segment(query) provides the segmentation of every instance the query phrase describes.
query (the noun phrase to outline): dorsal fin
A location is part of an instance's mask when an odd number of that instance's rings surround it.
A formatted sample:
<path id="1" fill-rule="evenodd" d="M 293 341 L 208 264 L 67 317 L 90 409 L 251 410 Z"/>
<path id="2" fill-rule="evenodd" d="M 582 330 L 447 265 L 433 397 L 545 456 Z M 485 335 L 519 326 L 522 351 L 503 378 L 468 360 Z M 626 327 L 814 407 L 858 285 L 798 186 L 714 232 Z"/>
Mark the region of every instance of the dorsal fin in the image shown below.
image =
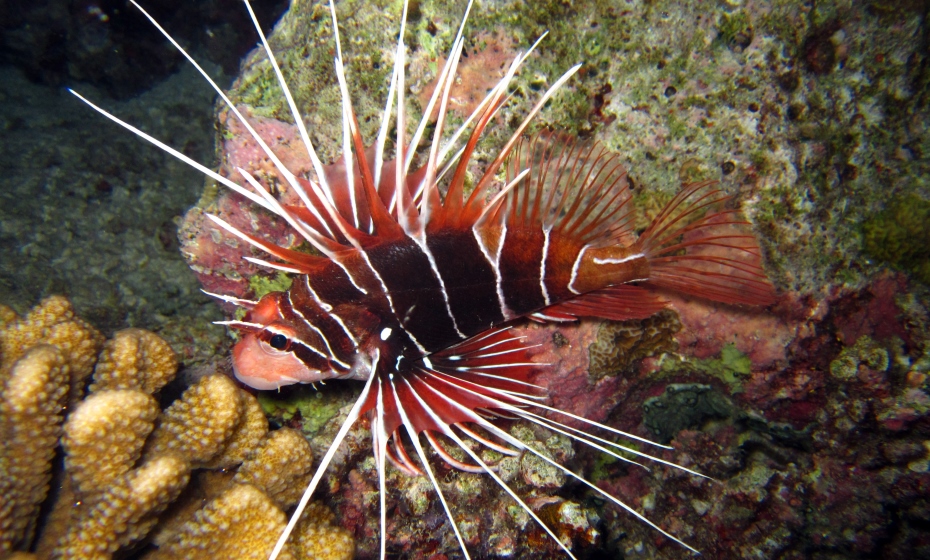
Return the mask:
<path id="1" fill-rule="evenodd" d="M 599 143 L 580 140 L 565 134 L 545 131 L 520 141 L 507 164 L 507 183 L 518 179 L 520 173 L 526 173 L 525 177 L 500 199 L 490 202 L 497 207 L 486 208 L 486 220 L 490 223 L 505 222 L 509 228 L 541 228 L 564 239 L 571 239 L 581 246 L 599 247 L 610 245 L 628 245 L 633 242 L 632 233 L 633 209 L 626 171 L 619 161 L 619 157 Z"/>
<path id="2" fill-rule="evenodd" d="M 632 227 L 633 210 L 626 170 L 620 163 L 618 156 L 597 142 L 582 141 L 566 134 L 544 131 L 521 143 L 508 165 L 508 178 L 514 177 L 524 169 L 530 169 L 524 188 L 515 189 L 506 202 L 508 225 L 531 227 L 538 225 L 559 235 L 593 247 L 628 243 Z"/>

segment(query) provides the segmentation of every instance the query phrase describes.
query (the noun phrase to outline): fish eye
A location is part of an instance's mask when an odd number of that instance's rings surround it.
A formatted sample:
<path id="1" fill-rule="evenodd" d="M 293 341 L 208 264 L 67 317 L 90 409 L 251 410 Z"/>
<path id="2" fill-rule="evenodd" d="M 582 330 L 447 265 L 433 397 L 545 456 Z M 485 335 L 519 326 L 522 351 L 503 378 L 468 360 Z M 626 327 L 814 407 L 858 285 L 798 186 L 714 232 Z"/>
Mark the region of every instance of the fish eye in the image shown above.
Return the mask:
<path id="1" fill-rule="evenodd" d="M 288 338 L 284 335 L 280 333 L 273 335 L 269 341 L 269 345 L 273 348 L 277 350 L 285 350 L 288 345 Z"/>

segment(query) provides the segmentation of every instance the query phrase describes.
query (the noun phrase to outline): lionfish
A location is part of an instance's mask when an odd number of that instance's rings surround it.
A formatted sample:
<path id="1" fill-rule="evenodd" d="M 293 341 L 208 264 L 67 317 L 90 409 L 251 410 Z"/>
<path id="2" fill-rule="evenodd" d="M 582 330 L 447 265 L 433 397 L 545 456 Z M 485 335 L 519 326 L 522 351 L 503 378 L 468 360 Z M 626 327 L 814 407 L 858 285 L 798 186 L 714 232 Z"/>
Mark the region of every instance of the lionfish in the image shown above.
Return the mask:
<path id="1" fill-rule="evenodd" d="M 580 141 L 561 133 L 543 132 L 526 139 L 523 134 L 542 107 L 582 66 L 572 66 L 545 91 L 466 196 L 466 173 L 480 137 L 506 101 L 514 75 L 543 37 L 512 61 L 506 73 L 467 120 L 444 141 L 445 118 L 463 46 L 470 1 L 434 90 L 411 139 L 406 135 L 404 34 L 408 7 L 404 2 L 387 102 L 372 150 L 363 143 L 347 84 L 335 8 L 330 2 L 335 44 L 335 71 L 342 97 L 343 159 L 325 167 L 316 153 L 286 82 L 248 1 L 246 5 L 303 140 L 316 177 L 299 177 L 288 170 L 216 83 L 146 11 L 130 0 L 202 74 L 276 167 L 278 179 L 299 195 L 301 206 L 282 205 L 267 186 L 240 167 L 241 183 L 226 178 L 73 93 L 93 109 L 284 220 L 318 255 L 274 245 L 209 214 L 213 223 L 274 259 L 244 258 L 265 268 L 297 275 L 287 292 L 271 292 L 257 301 L 210 293 L 248 311 L 242 319 L 221 322 L 242 335 L 233 350 L 234 374 L 245 384 L 261 390 L 334 379 L 363 381 L 362 391 L 323 458 L 270 558 L 275 560 L 352 424 L 368 415 L 380 489 L 381 558 L 386 556 L 385 468 L 388 461 L 405 473 L 429 477 L 465 558 L 469 552 L 427 457 L 424 443 L 453 468 L 487 474 L 574 559 L 569 548 L 473 449 L 474 444 L 508 455 L 533 454 L 689 550 L 698 552 L 620 500 L 505 430 L 500 419 L 529 421 L 624 461 L 633 462 L 610 447 L 701 476 L 695 472 L 558 421 L 563 419 L 659 447 L 666 447 L 545 404 L 545 389 L 531 383 L 531 372 L 546 365 L 533 362 L 529 345 L 509 327 L 526 318 L 547 322 L 596 318 L 618 320 L 645 318 L 666 307 L 656 290 L 672 290 L 728 304 L 765 305 L 774 301 L 773 290 L 762 269 L 759 246 L 736 210 L 723 206 L 730 198 L 711 182 L 686 185 L 637 237 L 627 175 L 616 156 L 595 142 Z M 413 165 L 432 114 L 439 114 L 421 166 Z M 397 132 L 393 161 L 384 158 L 392 111 Z M 448 446 L 457 446 L 471 462 L 455 459 Z M 500 171 L 506 178 L 502 187 L 496 179 Z"/>

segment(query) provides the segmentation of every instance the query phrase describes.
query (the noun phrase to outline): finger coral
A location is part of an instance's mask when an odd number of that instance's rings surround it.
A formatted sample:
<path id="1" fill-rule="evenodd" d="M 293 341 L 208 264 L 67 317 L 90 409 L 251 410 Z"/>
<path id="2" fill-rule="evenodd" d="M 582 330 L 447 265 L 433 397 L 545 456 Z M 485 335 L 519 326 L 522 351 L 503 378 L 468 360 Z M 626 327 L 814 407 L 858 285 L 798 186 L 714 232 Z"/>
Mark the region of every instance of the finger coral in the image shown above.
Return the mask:
<path id="1" fill-rule="evenodd" d="M 355 544 L 350 532 L 334 524 L 335 516 L 328 508 L 317 502 L 309 504 L 296 528 L 296 537 L 294 545 L 300 558 L 312 558 L 316 560 L 348 560 L 353 557 L 355 550 Z"/>
<path id="2" fill-rule="evenodd" d="M 107 560 L 126 548 L 151 539 L 160 548 L 149 555 L 158 558 L 265 558 L 286 521 L 283 509 L 294 506 L 307 481 L 313 458 L 309 443 L 299 432 L 285 428 L 269 433 L 267 421 L 257 399 L 220 374 L 206 375 L 162 411 L 154 394 L 174 378 L 178 363 L 169 345 L 154 333 L 134 328 L 118 332 L 107 341 L 74 314 L 65 298 L 48 298 L 22 319 L 0 305 L 0 340 L 3 364 L 0 434 L 4 439 L 0 462 L 0 556 L 35 549 L 35 558 Z M 303 522 L 297 534 L 306 543 L 322 538 L 329 558 L 351 558 L 355 546 L 350 533 L 332 524 L 332 517 L 314 515 Z M 64 453 L 64 465 L 53 504 L 43 506 L 52 479 L 51 466 L 59 443 Z M 301 544 L 295 542 L 283 557 L 303 558 Z M 84 379 L 93 371 L 89 394 L 84 398 Z M 50 511 L 38 528 L 40 506 Z M 235 520 L 220 531 L 213 526 Z"/>
<path id="3" fill-rule="evenodd" d="M 103 339 L 102 335 L 81 319 L 77 318 L 71 305 L 65 297 L 53 296 L 44 300 L 24 317 L 18 319 L 7 307 L 4 313 L 5 320 L 0 331 L 0 372 L 7 372 L 11 366 L 31 348 L 41 343 L 47 344 L 57 347 L 63 354 L 65 360 L 69 365 L 74 388 L 90 374 L 95 363 Z"/>
<path id="4" fill-rule="evenodd" d="M 65 434 L 62 443 L 67 455 L 66 468 L 77 493 L 84 496 L 103 491 L 115 480 L 133 468 L 140 457 L 146 439 L 153 429 L 159 410 L 155 398 L 142 392 L 131 390 L 108 390 L 90 396 L 71 414 L 65 426 Z"/>
<path id="5" fill-rule="evenodd" d="M 210 375 L 186 390 L 184 394 L 164 411 L 159 425 L 153 434 L 149 452 L 156 454 L 169 451 L 178 453 L 188 458 L 195 466 L 209 461 L 222 449 L 223 445 L 237 426 L 243 409 L 241 391 L 230 378 L 220 375 Z"/>
<path id="6" fill-rule="evenodd" d="M 308 441 L 298 431 L 286 428 L 270 433 L 242 464 L 232 482 L 251 484 L 264 491 L 279 507 L 286 508 L 297 503 L 312 474 L 312 463 L 313 455 Z"/>
<path id="7" fill-rule="evenodd" d="M 174 501 L 187 484 L 190 472 L 189 464 L 177 455 L 162 455 L 117 479 L 112 485 L 90 502 L 82 502 L 78 509 L 76 522 L 69 525 L 68 530 L 55 547 L 51 558 L 60 559 L 107 559 L 122 546 L 132 543 L 146 535 L 157 521 L 157 516 L 170 503 Z"/>
<path id="8" fill-rule="evenodd" d="M 268 496 L 253 486 L 236 484 L 195 514 L 194 519 L 184 525 L 173 540 L 149 556 L 147 560 L 164 560 L 194 558 L 207 559 L 235 558 L 261 560 L 267 558 L 274 546 L 276 537 L 286 526 L 286 515 L 277 508 Z M 278 557 L 294 560 L 294 556 L 287 552 Z"/>
<path id="9" fill-rule="evenodd" d="M 178 366 L 176 356 L 167 343 L 154 333 L 142 329 L 130 328 L 115 333 L 112 339 L 105 343 L 94 371 L 94 381 L 88 390 L 92 392 L 105 388 L 112 389 L 138 389 L 145 393 L 152 394 L 156 392 L 173 379 Z"/>
<path id="10" fill-rule="evenodd" d="M 0 552 L 10 552 L 19 541 L 31 538 L 34 520 L 47 491 L 51 477 L 50 470 L 56 444 L 60 434 L 60 425 L 68 388 L 68 369 L 61 352 L 54 346 L 40 345 L 31 349 L 14 364 L 3 388 L 3 398 L 0 402 L 0 436 L 4 440 L 0 457 L 0 493 L 3 497 L 0 507 Z"/>
<path id="11" fill-rule="evenodd" d="M 169 560 L 195 558 L 206 560 L 233 558 L 263 560 L 268 557 L 288 519 L 266 493 L 249 484 L 233 484 L 194 515 L 192 519 L 179 528 L 171 540 L 152 553 L 146 556 L 146 560 Z M 334 514 L 320 503 L 311 503 L 297 526 L 294 542 L 286 546 L 279 559 L 350 560 L 355 552 L 354 540 L 348 531 L 333 524 Z"/>

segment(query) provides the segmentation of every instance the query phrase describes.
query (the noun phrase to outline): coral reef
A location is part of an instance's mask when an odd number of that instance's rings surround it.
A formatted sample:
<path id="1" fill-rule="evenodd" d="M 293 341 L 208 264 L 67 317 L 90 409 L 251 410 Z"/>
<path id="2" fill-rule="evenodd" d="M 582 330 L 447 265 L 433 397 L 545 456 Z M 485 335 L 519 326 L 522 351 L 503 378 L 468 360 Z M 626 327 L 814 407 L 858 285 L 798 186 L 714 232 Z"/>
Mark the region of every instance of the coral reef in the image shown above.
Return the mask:
<path id="1" fill-rule="evenodd" d="M 515 94 L 475 156 L 478 166 L 503 141 L 537 90 L 578 60 L 585 63 L 576 80 L 540 115 L 539 124 L 598 138 L 625 158 L 642 226 L 685 180 L 718 179 L 753 220 L 764 243 L 768 269 L 785 293 L 770 313 L 721 307 L 682 297 L 669 297 L 682 329 L 648 352 L 636 325 L 525 326 L 518 331 L 541 348 L 536 360 L 553 365 L 533 379 L 548 389 L 552 405 L 634 433 L 668 440 L 674 448 L 657 453 L 720 480 L 719 484 L 660 467 L 647 472 L 578 447 L 569 466 L 595 476 L 601 485 L 708 555 L 721 558 L 824 555 L 905 557 L 909 548 L 926 553 L 928 545 L 919 532 L 928 486 L 922 466 L 928 430 L 928 324 L 923 294 L 905 306 L 898 296 L 919 290 L 903 276 L 875 276 L 881 261 L 920 276 L 920 211 L 928 194 L 925 134 L 927 126 L 926 11 L 921 3 L 775 2 L 633 2 L 487 3 L 474 8 L 468 33 L 481 35 L 492 53 L 529 44 L 546 29 L 550 34 L 515 82 Z M 271 39 L 325 162 L 340 150 L 338 91 L 325 55 L 332 37 L 320 5 L 298 4 L 283 18 Z M 373 3 L 340 9 L 348 78 L 364 139 L 372 139 L 386 92 L 398 14 Z M 483 534 L 506 554 L 554 555 L 551 545 L 489 479 L 443 470 L 446 493 L 477 556 L 487 552 L 472 536 Z M 499 466 L 538 507 L 553 498 L 580 505 L 597 536 L 593 546 L 619 557 L 679 557 L 682 550 L 612 507 L 603 507 L 581 488 L 540 476 L 504 457 Z M 352 431 L 325 482 L 341 519 L 356 534 L 362 558 L 376 551 L 376 477 L 364 426 Z M 249 265 L 236 260 L 251 249 L 197 220 L 203 210 L 217 211 L 247 231 L 274 236 L 281 233 L 234 196 L 209 190 L 188 219 L 190 239 L 208 239 L 220 250 L 199 260 L 208 285 L 248 294 Z M 390 517 L 397 553 L 413 556 L 456 554 L 439 506 L 422 482 L 389 472 L 389 508 L 411 515 Z M 318 393 L 296 389 L 262 397 L 262 406 L 283 424 L 304 429 L 317 453 L 327 445 L 356 393 L 332 383 Z M 247 60 L 231 94 L 272 136 L 284 158 L 295 157 L 296 139 L 290 119 L 264 54 L 256 52 Z M 436 64 L 455 32 L 459 14 L 441 3 L 420 3 L 410 26 L 410 90 L 419 98 L 435 77 Z M 223 161 L 263 162 L 222 113 Z M 906 201 L 881 214 L 883 205 L 896 198 Z M 846 488 L 857 475 L 870 486 Z M 587 546 L 579 533 L 572 533 L 575 547 Z M 422 109 L 411 96 L 410 115 Z M 550 438 L 536 433 L 540 446 Z"/>
<path id="2" fill-rule="evenodd" d="M 206 375 L 162 411 L 153 395 L 174 378 L 178 361 L 166 342 L 150 332 L 134 328 L 118 332 L 108 341 L 75 316 L 66 299 L 57 296 L 44 301 L 22 319 L 2 308 L 3 380 L 0 423 L 5 444 L 0 455 L 0 482 L 5 498 L 0 511 L 0 552 L 33 549 L 39 558 L 110 558 L 119 551 L 150 539 L 160 547 L 146 555 L 158 558 L 227 558 L 233 550 L 236 557 L 266 557 L 286 520 L 284 511 L 296 503 L 311 474 L 313 455 L 306 439 L 291 429 L 270 431 L 258 401 L 223 374 Z M 314 517 L 305 520 L 288 554 L 303 559 L 310 549 L 321 558 L 346 559 L 353 555 L 354 540 L 316 505 Z M 64 452 L 64 467 L 46 517 L 37 527 L 38 513 L 49 493 L 53 462 L 59 442 Z M 93 371 L 89 394 L 83 398 L 84 378 Z M 256 534 L 241 536 L 240 526 L 255 526 Z M 227 530 L 202 532 L 219 523 Z"/>
<path id="3" fill-rule="evenodd" d="M 616 375 L 624 371 L 635 362 L 644 358 L 675 351 L 679 348 L 674 335 L 681 330 L 681 324 L 676 313 L 671 310 L 664 310 L 646 319 L 615 322 L 604 322 L 599 329 L 596 342 L 587 349 L 591 363 L 589 369 L 590 375 L 596 379 L 608 375 Z"/>
<path id="4" fill-rule="evenodd" d="M 798 333 L 786 347 L 787 361 L 764 367 L 749 361 L 749 371 L 739 375 L 740 391 L 708 366 L 709 361 L 724 363 L 734 358 L 665 360 L 661 376 L 643 374 L 649 364 L 639 369 L 611 418 L 612 425 L 638 433 L 644 426 L 676 449 L 660 454 L 720 481 L 710 483 L 677 471 L 650 472 L 578 454 L 601 484 L 645 510 L 661 526 L 678 534 L 689 534 L 688 542 L 706 554 L 721 558 L 760 557 L 804 558 L 814 556 L 906 558 L 929 553 L 930 545 L 920 529 L 930 482 L 923 468 L 930 425 L 930 399 L 922 352 L 930 334 L 919 321 L 926 311 L 926 295 L 912 299 L 893 296 L 909 290 L 900 276 L 879 278 L 861 291 L 839 290 L 814 305 L 815 313 L 799 313 L 786 306 L 777 314 Z M 598 511 L 607 540 L 618 537 L 616 552 L 632 558 L 676 558 L 681 552 L 608 508 Z"/>
<path id="5" fill-rule="evenodd" d="M 926 528 L 930 333 L 926 291 L 902 275 L 874 276 L 881 266 L 893 266 L 925 282 L 922 213 L 928 199 L 928 31 L 925 1 L 744 2 L 648 1 L 571 3 L 554 1 L 488 2 L 475 7 L 466 35 L 483 37 L 489 49 L 525 48 L 547 28 L 550 32 L 517 80 L 514 96 L 475 159 L 485 162 L 537 91 L 576 61 L 586 63 L 568 89 L 550 102 L 539 123 L 597 138 L 622 155 L 631 174 L 635 202 L 645 218 L 675 191 L 682 178 L 716 178 L 748 211 L 764 241 L 767 263 L 786 295 L 770 314 L 757 314 L 676 298 L 678 352 L 625 365 L 623 375 L 592 380 L 588 351 L 598 338 L 598 325 L 527 327 L 521 331 L 545 346 L 538 359 L 555 365 L 536 377 L 558 405 L 644 436 L 649 434 L 642 404 L 664 396 L 670 384 L 700 384 L 731 400 L 735 410 L 726 418 L 664 426 L 674 448 L 663 455 L 716 478 L 713 483 L 659 467 L 647 472 L 578 448 L 569 466 L 597 475 L 600 483 L 712 558 L 775 557 L 913 558 L 930 554 Z M 204 326 L 217 317 L 176 255 L 173 218 L 191 203 L 189 185 L 202 181 L 162 155 L 136 151 L 136 139 L 126 140 L 49 92 L 39 92 L 23 78 L 6 73 L 1 121 L 8 138 L 0 147 L 8 188 L 0 190 L 4 252 L 0 290 L 20 306 L 52 291 L 68 289 L 81 313 L 106 330 L 133 325 L 152 327 L 173 344 L 186 364 L 224 356 L 218 329 Z M 4 337 L 1 473 L 9 473 L 8 449 L 35 469 L 2 479 L 1 531 L 10 542 L 28 540 L 37 495 L 46 491 L 50 442 L 59 438 L 63 411 L 15 403 L 55 404 L 67 368 L 69 400 L 82 397 L 69 386 L 81 377 L 62 349 L 34 351 L 24 344 L 11 355 Z M 298 1 L 271 38 L 325 162 L 341 150 L 339 97 L 332 71 L 332 34 L 325 4 Z M 388 84 L 398 16 L 395 5 L 358 1 L 339 6 L 350 87 L 364 137 L 372 139 Z M 528 486 L 520 468 L 501 461 L 544 511 L 556 511 L 579 548 L 594 531 L 599 555 L 663 558 L 681 556 L 683 551 L 570 483 L 558 489 Z M 487 477 L 448 472 L 448 491 L 463 510 L 469 542 L 481 553 L 556 555 L 552 545 Z M 116 111 L 209 166 L 210 111 L 192 109 L 195 97 L 211 107 L 213 93 L 188 73 Z M 374 550 L 376 484 L 365 426 L 352 433 L 324 487 L 335 498 L 339 520 L 354 530 L 363 556 Z M 399 490 L 389 498 L 399 554 L 455 554 L 437 502 L 420 480 L 389 473 Z M 461 5 L 420 1 L 411 17 L 408 37 L 412 115 L 456 29 Z M 267 63 L 259 52 L 249 58 L 231 95 L 270 131 L 285 158 L 294 136 Z M 212 242 L 198 247 L 201 278 L 214 291 L 245 294 L 251 287 L 240 257 L 248 248 L 198 222 L 186 233 Z M 308 430 L 315 452 L 328 442 L 354 393 L 331 384 L 275 420 Z M 209 209 L 276 233 L 263 212 L 226 203 L 213 184 L 192 216 Z M 207 502 L 238 488 L 207 470 L 197 470 L 185 491 Z M 221 115 L 222 160 L 248 155 L 229 120 Z M 887 368 L 856 348 L 862 340 L 888 357 Z M 129 448 L 118 454 L 127 474 L 142 466 Z M 258 445 L 243 435 L 230 464 Z M 135 416 L 121 425 L 132 435 L 147 421 Z M 13 528 L 7 514 L 14 505 L 26 512 Z M 244 406 L 254 429 L 261 424 L 251 405 Z M 25 412 L 43 415 L 43 422 L 25 422 Z M 557 492 L 564 506 L 542 504 Z M 0 308 L 0 322 L 20 321 Z M 153 529 L 166 540 L 177 529 Z"/>
<path id="6" fill-rule="evenodd" d="M 930 283 L 930 219 L 930 202 L 911 193 L 892 201 L 883 211 L 863 224 L 863 247 L 866 253 L 878 260 L 912 273 L 924 283 Z"/>

